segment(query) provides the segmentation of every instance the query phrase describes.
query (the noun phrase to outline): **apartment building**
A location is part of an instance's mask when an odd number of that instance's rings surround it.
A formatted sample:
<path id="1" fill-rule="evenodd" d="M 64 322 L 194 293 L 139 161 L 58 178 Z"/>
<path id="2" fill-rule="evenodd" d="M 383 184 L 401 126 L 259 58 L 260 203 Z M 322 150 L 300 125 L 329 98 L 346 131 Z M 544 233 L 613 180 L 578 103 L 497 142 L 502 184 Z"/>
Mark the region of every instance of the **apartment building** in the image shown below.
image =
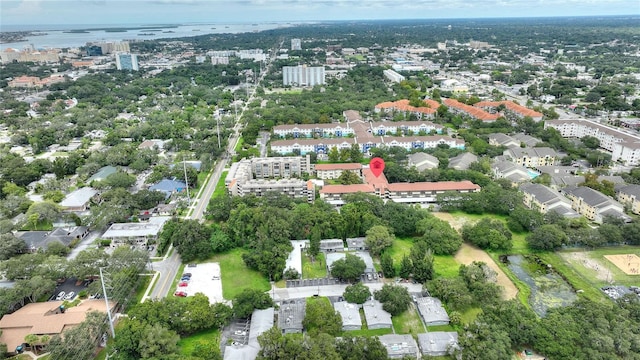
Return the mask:
<path id="1" fill-rule="evenodd" d="M 535 168 L 541 166 L 551 166 L 557 164 L 559 155 L 555 150 L 547 147 L 531 148 L 512 147 L 504 151 L 503 155 L 510 159 L 517 164 L 529 168 Z"/>
<path id="2" fill-rule="evenodd" d="M 512 101 L 507 100 L 505 101 L 482 101 L 475 104 L 472 106 L 484 109 L 486 111 L 496 113 L 500 107 L 506 116 L 513 116 L 521 119 L 525 117 L 531 117 L 535 121 L 541 121 L 543 117 L 543 114 L 523 106 L 515 103 Z"/>
<path id="3" fill-rule="evenodd" d="M 589 220 L 598 223 L 602 223 L 605 216 L 613 216 L 628 221 L 632 220 L 628 216 L 624 214 L 624 207 L 618 202 L 597 191 L 587 187 L 582 186 L 576 187 L 571 186 L 561 190 L 572 202 L 572 208 Z"/>
<path id="4" fill-rule="evenodd" d="M 405 80 L 405 77 L 395 71 L 390 69 L 387 69 L 383 71 L 383 73 L 384 77 L 391 81 L 391 82 L 398 83 Z"/>
<path id="5" fill-rule="evenodd" d="M 116 66 L 118 70 L 125 70 L 138 71 L 139 69 L 138 58 L 136 54 L 124 53 L 116 54 Z"/>
<path id="6" fill-rule="evenodd" d="M 284 138 L 291 135 L 294 138 L 329 137 L 342 137 L 349 136 L 354 134 L 354 129 L 350 127 L 348 123 L 346 124 L 335 123 L 331 124 L 304 124 L 282 125 L 274 126 L 273 131 L 274 135 Z"/>
<path id="7" fill-rule="evenodd" d="M 565 217 L 572 218 L 581 216 L 576 211 L 572 209 L 572 202 L 558 192 L 553 190 L 542 184 L 526 183 L 521 185 L 519 189 L 523 194 L 523 201 L 524 205 L 531 209 L 539 211 L 541 213 L 545 214 L 550 211 L 554 211 L 559 214 Z"/>
<path id="8" fill-rule="evenodd" d="M 295 51 L 298 50 L 302 50 L 302 48 L 301 43 L 302 45 L 301 39 L 297 38 L 293 38 L 292 40 L 291 38 L 291 50 Z"/>
<path id="9" fill-rule="evenodd" d="M 428 99 L 423 100 L 427 106 L 415 107 L 410 104 L 408 99 L 405 99 L 392 102 L 385 102 L 378 104 L 373 108 L 376 113 L 383 112 L 387 113 L 396 112 L 401 112 L 406 114 L 404 115 L 415 115 L 419 119 L 434 118 L 440 104 L 434 100 Z"/>
<path id="10" fill-rule="evenodd" d="M 324 180 L 336 179 L 340 177 L 344 171 L 350 171 L 354 173 L 360 177 L 362 177 L 362 164 L 358 163 L 339 163 L 335 164 L 316 164 L 315 167 L 316 178 Z"/>
<path id="11" fill-rule="evenodd" d="M 306 86 L 325 85 L 325 70 L 323 66 L 317 67 L 312 67 L 304 65 L 297 66 L 285 66 L 282 68 L 283 80 L 283 86 Z"/>
<path id="12" fill-rule="evenodd" d="M 596 123 L 588 120 L 550 120 L 545 122 L 544 127 L 547 128 L 551 127 L 559 131 L 562 136 L 566 138 L 581 138 L 587 136 L 593 136 L 599 140 L 601 148 L 611 152 L 612 160 L 624 163 L 631 166 L 640 165 L 640 137 L 633 132 L 615 128 Z"/>
<path id="13" fill-rule="evenodd" d="M 640 185 L 626 185 L 622 186 L 616 187 L 616 199 L 624 205 L 629 207 L 631 211 L 635 214 L 640 214 Z"/>
<path id="14" fill-rule="evenodd" d="M 455 113 L 463 114 L 472 118 L 473 119 L 488 123 L 496 121 L 500 116 L 499 114 L 495 114 L 489 113 L 477 107 L 476 107 L 462 103 L 457 100 L 453 99 L 444 99 L 443 104 L 447 106 L 449 110 Z"/>

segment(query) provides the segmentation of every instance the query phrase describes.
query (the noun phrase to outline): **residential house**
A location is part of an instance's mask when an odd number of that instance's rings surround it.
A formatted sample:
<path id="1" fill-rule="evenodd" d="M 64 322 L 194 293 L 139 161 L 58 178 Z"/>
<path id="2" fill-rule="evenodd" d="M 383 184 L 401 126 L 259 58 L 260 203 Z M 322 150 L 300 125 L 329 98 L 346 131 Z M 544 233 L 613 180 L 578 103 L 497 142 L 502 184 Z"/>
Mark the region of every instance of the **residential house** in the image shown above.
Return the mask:
<path id="1" fill-rule="evenodd" d="M 356 304 L 349 303 L 345 301 L 342 301 L 333 303 L 334 309 L 341 315 L 342 321 L 342 330 L 344 331 L 361 330 L 362 324 L 358 305 Z"/>
<path id="2" fill-rule="evenodd" d="M 420 152 L 408 155 L 408 167 L 415 167 L 418 171 L 422 171 L 430 169 L 438 168 L 439 164 L 439 160 L 434 156 L 426 153 Z"/>
<path id="3" fill-rule="evenodd" d="M 377 336 L 382 344 L 387 350 L 387 356 L 391 359 L 401 359 L 405 357 L 413 358 L 417 358 L 419 354 L 417 343 L 411 335 L 386 334 L 388 335 Z"/>
<path id="4" fill-rule="evenodd" d="M 91 201 L 98 193 L 98 191 L 90 187 L 83 187 L 72 192 L 67 195 L 59 204 L 63 211 L 72 212 L 81 212 L 89 210 Z"/>
<path id="5" fill-rule="evenodd" d="M 281 330 L 283 334 L 296 333 L 302 333 L 303 329 L 302 323 L 306 313 L 306 299 L 290 299 L 288 300 L 284 300 L 280 303 L 278 318 L 278 326 Z"/>
<path id="6" fill-rule="evenodd" d="M 363 305 L 363 309 L 368 328 L 370 330 L 386 328 L 392 329 L 392 323 L 391 316 L 388 312 L 383 309 L 383 305 L 378 300 L 372 299 L 366 301 Z"/>
<path id="7" fill-rule="evenodd" d="M 452 332 L 432 331 L 425 333 L 421 333 L 417 335 L 418 340 L 418 344 L 421 350 L 423 356 L 446 356 L 453 353 L 460 348 L 458 344 L 458 332 Z"/>
<path id="8" fill-rule="evenodd" d="M 343 251 L 344 249 L 344 244 L 342 240 L 340 239 L 322 239 L 324 240 L 320 240 L 320 250 L 324 252 L 336 252 Z"/>
<path id="9" fill-rule="evenodd" d="M 598 223 L 602 223 L 605 216 L 611 216 L 623 219 L 627 222 L 631 220 L 628 216 L 624 214 L 624 208 L 621 204 L 598 191 L 583 186 L 577 187 L 565 187 L 562 191 L 568 198 L 572 200 L 572 208 L 589 220 Z"/>
<path id="10" fill-rule="evenodd" d="M 358 237 L 354 238 L 347 238 L 346 240 L 348 251 L 361 251 L 368 250 L 368 248 L 366 244 L 366 238 L 364 237 Z"/>
<path id="11" fill-rule="evenodd" d="M 436 298 L 432 297 L 420 297 L 415 300 L 417 305 L 419 314 L 420 314 L 424 322 L 427 326 L 448 325 L 449 323 L 449 317 L 440 300 Z"/>
<path id="12" fill-rule="evenodd" d="M 478 161 L 478 157 L 474 154 L 467 152 L 458 155 L 454 157 L 449 159 L 449 163 L 448 167 L 453 169 L 460 170 L 468 170 L 471 164 Z"/>
<path id="13" fill-rule="evenodd" d="M 100 169 L 93 175 L 89 178 L 87 179 L 86 183 L 90 184 L 94 181 L 101 181 L 105 180 L 108 176 L 117 172 L 117 171 L 116 167 L 112 166 L 105 166 Z"/>
<path id="14" fill-rule="evenodd" d="M 635 214 L 640 214 L 640 185 L 628 185 L 624 186 L 620 186 L 616 187 L 616 199 L 624 205 L 629 207 L 631 211 Z"/>
<path id="15" fill-rule="evenodd" d="M 157 183 L 149 187 L 149 191 L 157 191 L 161 192 L 165 194 L 165 198 L 168 199 L 172 194 L 179 193 L 185 190 L 187 186 L 185 182 L 177 180 L 175 179 L 164 179 Z"/>
<path id="16" fill-rule="evenodd" d="M 529 170 L 522 166 L 514 163 L 510 161 L 499 161 L 492 164 L 491 167 L 494 177 L 498 179 L 505 178 L 509 180 L 514 184 L 530 181 L 532 177 Z"/>

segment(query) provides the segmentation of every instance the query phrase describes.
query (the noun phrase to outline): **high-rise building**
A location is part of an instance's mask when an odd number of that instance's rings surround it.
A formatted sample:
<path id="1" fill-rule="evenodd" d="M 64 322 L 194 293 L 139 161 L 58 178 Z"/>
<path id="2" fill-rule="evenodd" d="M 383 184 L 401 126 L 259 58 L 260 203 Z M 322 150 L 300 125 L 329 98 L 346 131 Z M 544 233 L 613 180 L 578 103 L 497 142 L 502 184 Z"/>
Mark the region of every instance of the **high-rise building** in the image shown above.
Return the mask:
<path id="1" fill-rule="evenodd" d="M 297 38 L 293 38 L 295 39 L 291 39 L 291 50 L 302 50 L 301 43 L 301 39 Z"/>
<path id="2" fill-rule="evenodd" d="M 86 50 L 87 56 L 102 56 L 103 54 L 102 49 L 100 46 L 96 45 L 90 45 L 86 47 Z"/>
<path id="3" fill-rule="evenodd" d="M 120 54 L 116 54 L 116 65 L 118 70 L 129 70 L 138 71 L 139 69 L 138 60 L 136 54 L 122 53 L 118 53 Z"/>
<path id="4" fill-rule="evenodd" d="M 306 86 L 325 85 L 325 71 L 324 67 L 308 67 L 305 65 L 300 65 L 298 66 L 285 66 L 282 68 L 283 78 L 283 85 L 302 86 Z"/>

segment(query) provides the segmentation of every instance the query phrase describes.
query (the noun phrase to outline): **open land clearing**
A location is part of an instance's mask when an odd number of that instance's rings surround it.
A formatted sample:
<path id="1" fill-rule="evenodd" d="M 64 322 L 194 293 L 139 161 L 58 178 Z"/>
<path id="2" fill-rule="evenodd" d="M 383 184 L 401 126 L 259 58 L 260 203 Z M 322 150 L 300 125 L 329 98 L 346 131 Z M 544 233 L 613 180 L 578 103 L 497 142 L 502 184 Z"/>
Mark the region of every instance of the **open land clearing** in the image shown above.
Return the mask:
<path id="1" fill-rule="evenodd" d="M 475 261 L 480 261 L 485 263 L 496 272 L 496 283 L 504 288 L 503 295 L 505 299 L 512 299 L 516 297 L 518 293 L 518 289 L 489 255 L 484 251 L 468 244 L 464 243 L 455 255 L 454 257 L 457 262 L 467 265 Z"/>

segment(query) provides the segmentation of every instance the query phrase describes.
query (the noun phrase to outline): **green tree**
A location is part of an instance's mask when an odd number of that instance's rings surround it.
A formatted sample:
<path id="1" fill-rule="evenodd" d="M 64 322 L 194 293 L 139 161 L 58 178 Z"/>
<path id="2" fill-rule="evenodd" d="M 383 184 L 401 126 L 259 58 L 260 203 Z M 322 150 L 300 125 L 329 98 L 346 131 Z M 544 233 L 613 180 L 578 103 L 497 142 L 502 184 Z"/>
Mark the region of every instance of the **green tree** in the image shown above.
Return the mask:
<path id="1" fill-rule="evenodd" d="M 252 314 L 255 309 L 265 309 L 274 306 L 274 304 L 269 294 L 253 289 L 245 289 L 233 299 L 233 310 L 236 318 L 248 318 Z"/>
<path id="2" fill-rule="evenodd" d="M 343 295 L 344 298 L 347 302 L 357 304 L 363 304 L 371 295 L 369 288 L 361 283 L 362 282 L 357 282 L 357 283 L 347 286 Z"/>
<path id="3" fill-rule="evenodd" d="M 367 230 L 366 235 L 365 244 L 368 248 L 370 253 L 374 256 L 378 256 L 386 249 L 392 246 L 395 236 L 390 232 L 388 227 L 380 225 L 376 225 Z"/>
<path id="4" fill-rule="evenodd" d="M 420 238 L 421 241 L 426 243 L 428 247 L 432 249 L 435 254 L 442 255 L 449 255 L 454 253 L 459 249 L 462 244 L 462 239 L 456 230 L 451 227 L 447 222 L 436 218 L 432 216 L 420 220 L 416 226 L 418 232 L 422 234 Z"/>
<path id="5" fill-rule="evenodd" d="M 337 339 L 336 347 L 338 352 L 343 360 L 371 360 L 386 359 L 388 355 L 386 349 L 377 337 L 374 336 L 370 337 L 353 337 L 346 333 L 341 339 Z"/>
<path id="6" fill-rule="evenodd" d="M 170 240 L 174 245 L 176 249 L 180 254 L 182 261 L 189 262 L 198 259 L 205 259 L 211 255 L 213 251 L 213 248 L 210 241 L 211 235 L 211 229 L 207 226 L 195 220 L 180 220 L 177 224 L 177 228 L 172 229 L 172 235 Z"/>
<path id="7" fill-rule="evenodd" d="M 407 288 L 399 285 L 385 284 L 381 289 L 374 292 L 374 298 L 383 304 L 383 309 L 391 314 L 392 316 L 396 316 L 402 313 L 408 309 L 412 301 L 411 296 L 408 291 Z"/>
<path id="8" fill-rule="evenodd" d="M 343 171 L 342 171 L 341 175 L 337 179 L 340 184 L 345 185 L 358 184 L 362 184 L 362 179 L 354 172 L 347 170 Z"/>
<path id="9" fill-rule="evenodd" d="M 139 346 L 140 354 L 142 359 L 150 359 L 161 358 L 171 354 L 178 354 L 178 348 L 177 344 L 180 338 L 174 331 L 165 328 L 159 324 L 148 324 L 145 329 L 141 338 Z"/>
<path id="10" fill-rule="evenodd" d="M 509 250 L 512 246 L 512 233 L 507 229 L 502 221 L 485 218 L 473 225 L 467 225 L 463 227 L 462 234 L 463 239 L 483 249 L 502 250 Z"/>
<path id="11" fill-rule="evenodd" d="M 430 248 L 423 242 L 417 242 L 412 248 L 410 254 L 411 260 L 413 267 L 412 271 L 414 280 L 420 283 L 424 283 L 425 281 L 430 280 L 434 277 L 434 259 Z"/>
<path id="12" fill-rule="evenodd" d="M 366 265 L 364 261 L 360 257 L 353 255 L 347 253 L 345 257 L 334 262 L 331 266 L 330 272 L 333 277 L 343 280 L 352 282 L 358 280 L 364 272 Z"/>
<path id="13" fill-rule="evenodd" d="M 413 270 L 413 265 L 410 258 L 405 254 L 402 259 L 400 266 L 400 268 L 398 274 L 401 278 L 405 279 L 409 279 Z"/>
<path id="14" fill-rule="evenodd" d="M 392 257 L 388 252 L 384 252 L 381 256 L 381 266 L 383 274 L 385 278 L 391 278 L 395 277 L 396 273 L 394 262 Z"/>
<path id="15" fill-rule="evenodd" d="M 340 315 L 332 306 L 328 298 L 321 297 L 319 298 L 311 298 L 307 299 L 305 314 L 305 316 L 302 323 L 305 330 L 310 336 L 314 337 L 321 333 L 325 333 L 334 336 L 336 336 L 340 334 L 342 330 L 342 319 Z"/>
<path id="16" fill-rule="evenodd" d="M 0 234 L 0 260 L 6 260 L 15 256 L 22 253 L 26 252 L 26 248 L 27 246 L 24 240 L 18 238 L 11 233 Z"/>
<path id="17" fill-rule="evenodd" d="M 560 248 L 562 245 L 567 243 L 568 238 L 565 232 L 561 228 L 556 225 L 541 225 L 525 238 L 530 248 L 537 250 L 552 250 Z"/>
<path id="18" fill-rule="evenodd" d="M 337 147 L 333 147 L 329 150 L 328 154 L 328 158 L 329 162 L 333 163 L 337 163 L 340 162 L 340 155 L 339 151 Z"/>

